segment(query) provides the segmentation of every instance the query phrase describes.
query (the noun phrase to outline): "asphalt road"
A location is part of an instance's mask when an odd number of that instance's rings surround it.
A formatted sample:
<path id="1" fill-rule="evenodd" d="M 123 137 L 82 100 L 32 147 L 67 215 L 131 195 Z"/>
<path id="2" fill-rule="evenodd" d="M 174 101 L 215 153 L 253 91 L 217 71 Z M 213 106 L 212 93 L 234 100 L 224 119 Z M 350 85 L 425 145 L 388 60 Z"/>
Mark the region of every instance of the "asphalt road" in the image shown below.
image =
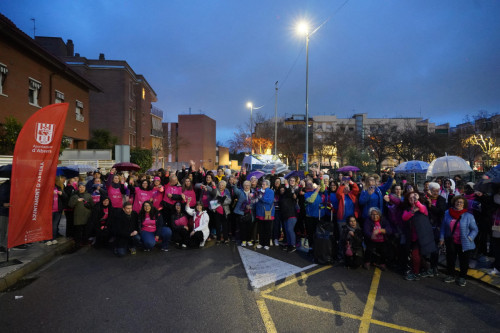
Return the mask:
<path id="1" fill-rule="evenodd" d="M 229 332 L 393 332 L 397 331 L 458 332 L 500 332 L 500 296 L 498 292 L 471 281 L 463 288 L 453 284 L 446 284 L 436 277 L 409 283 L 393 272 L 381 272 L 377 270 L 348 270 L 341 267 L 317 266 L 257 290 L 252 289 L 236 246 L 213 246 L 198 250 L 172 250 L 166 253 L 158 251 L 147 253 L 140 251 L 134 256 L 117 259 L 109 251 L 85 248 L 77 252 L 65 255 L 27 278 L 31 282 L 23 287 L 0 294 L 0 332 Z M 301 267 L 311 265 L 310 259 L 299 253 L 286 254 L 276 247 L 268 251 L 258 250 L 262 254 Z"/>

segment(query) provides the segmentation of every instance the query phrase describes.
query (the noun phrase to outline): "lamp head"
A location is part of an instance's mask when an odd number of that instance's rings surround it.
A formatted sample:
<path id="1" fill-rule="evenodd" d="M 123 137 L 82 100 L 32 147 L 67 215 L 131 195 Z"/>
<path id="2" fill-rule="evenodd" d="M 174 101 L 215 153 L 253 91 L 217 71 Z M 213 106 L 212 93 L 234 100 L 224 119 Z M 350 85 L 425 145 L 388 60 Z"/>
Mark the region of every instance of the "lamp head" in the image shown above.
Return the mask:
<path id="1" fill-rule="evenodd" d="M 246 108 L 252 108 L 253 106 L 252 102 L 247 102 L 246 106 L 248 107 Z"/>
<path id="2" fill-rule="evenodd" d="M 299 33 L 301 35 L 308 35 L 309 33 L 309 24 L 304 21 L 300 22 L 299 23 L 297 26 L 297 33 Z"/>

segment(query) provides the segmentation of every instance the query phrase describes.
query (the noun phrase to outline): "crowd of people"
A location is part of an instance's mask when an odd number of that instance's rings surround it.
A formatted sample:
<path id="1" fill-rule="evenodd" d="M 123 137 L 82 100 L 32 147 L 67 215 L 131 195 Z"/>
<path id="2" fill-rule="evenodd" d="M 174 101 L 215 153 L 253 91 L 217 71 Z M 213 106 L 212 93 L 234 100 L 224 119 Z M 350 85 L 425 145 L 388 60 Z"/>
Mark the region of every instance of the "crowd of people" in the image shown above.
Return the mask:
<path id="1" fill-rule="evenodd" d="M 192 162 L 190 166 L 174 171 L 161 169 L 151 175 L 132 172 L 126 175 L 112 168 L 106 175 L 98 171 L 88 175 L 86 179 L 57 177 L 53 195 L 53 236 L 46 245 L 57 244 L 59 225 L 63 212 L 66 218 L 66 236 L 74 238 L 79 246 L 93 245 L 97 248 L 111 248 L 117 257 L 136 253 L 137 249 L 150 251 L 156 248 L 167 252 L 171 243 L 180 248 L 200 248 L 211 240 L 217 245 L 226 245 L 233 241 L 243 247 L 253 247 L 267 251 L 274 245 L 290 253 L 300 250 L 312 254 L 315 247 L 316 231 L 319 225 L 326 223 L 333 226 L 332 257 L 338 263 L 350 268 L 362 267 L 368 270 L 375 266 L 382 270 L 391 269 L 402 274 L 406 280 L 413 281 L 438 275 L 439 252 L 446 253 L 447 270 L 443 280 L 465 286 L 469 260 L 473 256 L 481 260 L 488 255 L 496 257 L 490 274 L 500 274 L 500 193 L 483 193 L 474 189 L 474 183 L 465 183 L 458 176 L 454 179 L 440 178 L 425 182 L 422 188 L 404 179 L 395 180 L 395 174 L 390 171 L 377 175 L 329 174 L 313 169 L 301 177 L 273 173 L 259 178 L 249 175 L 244 167 L 236 173 L 221 167 L 215 172 L 206 170 Z M 0 189 L 0 209 L 9 201 Z M 455 264 L 458 257 L 460 270 L 456 275 Z"/>

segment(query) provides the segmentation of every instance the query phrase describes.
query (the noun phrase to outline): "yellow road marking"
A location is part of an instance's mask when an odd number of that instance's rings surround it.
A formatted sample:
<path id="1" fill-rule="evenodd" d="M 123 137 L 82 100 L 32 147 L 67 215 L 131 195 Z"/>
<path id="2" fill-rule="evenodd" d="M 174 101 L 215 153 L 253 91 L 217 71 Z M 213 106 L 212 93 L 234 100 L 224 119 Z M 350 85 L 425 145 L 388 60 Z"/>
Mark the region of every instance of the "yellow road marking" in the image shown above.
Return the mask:
<path id="1" fill-rule="evenodd" d="M 260 299 L 256 301 L 266 328 L 267 333 L 273 333 L 277 332 L 277 331 L 271 316 L 270 315 L 267 307 L 264 300 Z"/>
<path id="2" fill-rule="evenodd" d="M 329 266 L 324 266 L 309 273 L 307 273 L 301 272 L 301 276 L 299 277 L 294 276 L 293 278 L 288 279 L 288 278 L 282 283 L 278 285 L 273 286 L 265 290 L 261 291 L 261 294 L 267 294 L 271 292 L 282 288 L 296 282 L 307 279 L 310 276 L 314 275 L 332 267 L 331 265 L 327 265 Z"/>
<path id="3" fill-rule="evenodd" d="M 361 324 L 359 330 L 360 333 L 364 333 L 368 332 L 370 324 L 372 318 L 373 310 L 375 302 L 381 274 L 380 268 L 376 268 L 374 274 L 371 285 L 367 300 L 361 321 Z"/>

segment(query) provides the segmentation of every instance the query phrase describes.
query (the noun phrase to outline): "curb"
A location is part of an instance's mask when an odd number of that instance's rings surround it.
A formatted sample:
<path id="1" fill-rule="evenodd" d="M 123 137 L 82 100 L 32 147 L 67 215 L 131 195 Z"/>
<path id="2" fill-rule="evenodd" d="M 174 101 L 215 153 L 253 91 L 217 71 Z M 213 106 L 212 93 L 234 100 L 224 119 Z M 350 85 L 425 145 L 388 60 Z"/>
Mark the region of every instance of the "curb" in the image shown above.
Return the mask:
<path id="1" fill-rule="evenodd" d="M 37 270 L 37 269 L 51 261 L 56 255 L 61 255 L 74 247 L 75 243 L 73 240 L 69 240 L 61 244 L 54 248 L 54 250 L 46 253 L 25 264 L 21 264 L 19 268 L 0 279 L 0 292 L 4 291 L 15 284 L 25 276 Z"/>

